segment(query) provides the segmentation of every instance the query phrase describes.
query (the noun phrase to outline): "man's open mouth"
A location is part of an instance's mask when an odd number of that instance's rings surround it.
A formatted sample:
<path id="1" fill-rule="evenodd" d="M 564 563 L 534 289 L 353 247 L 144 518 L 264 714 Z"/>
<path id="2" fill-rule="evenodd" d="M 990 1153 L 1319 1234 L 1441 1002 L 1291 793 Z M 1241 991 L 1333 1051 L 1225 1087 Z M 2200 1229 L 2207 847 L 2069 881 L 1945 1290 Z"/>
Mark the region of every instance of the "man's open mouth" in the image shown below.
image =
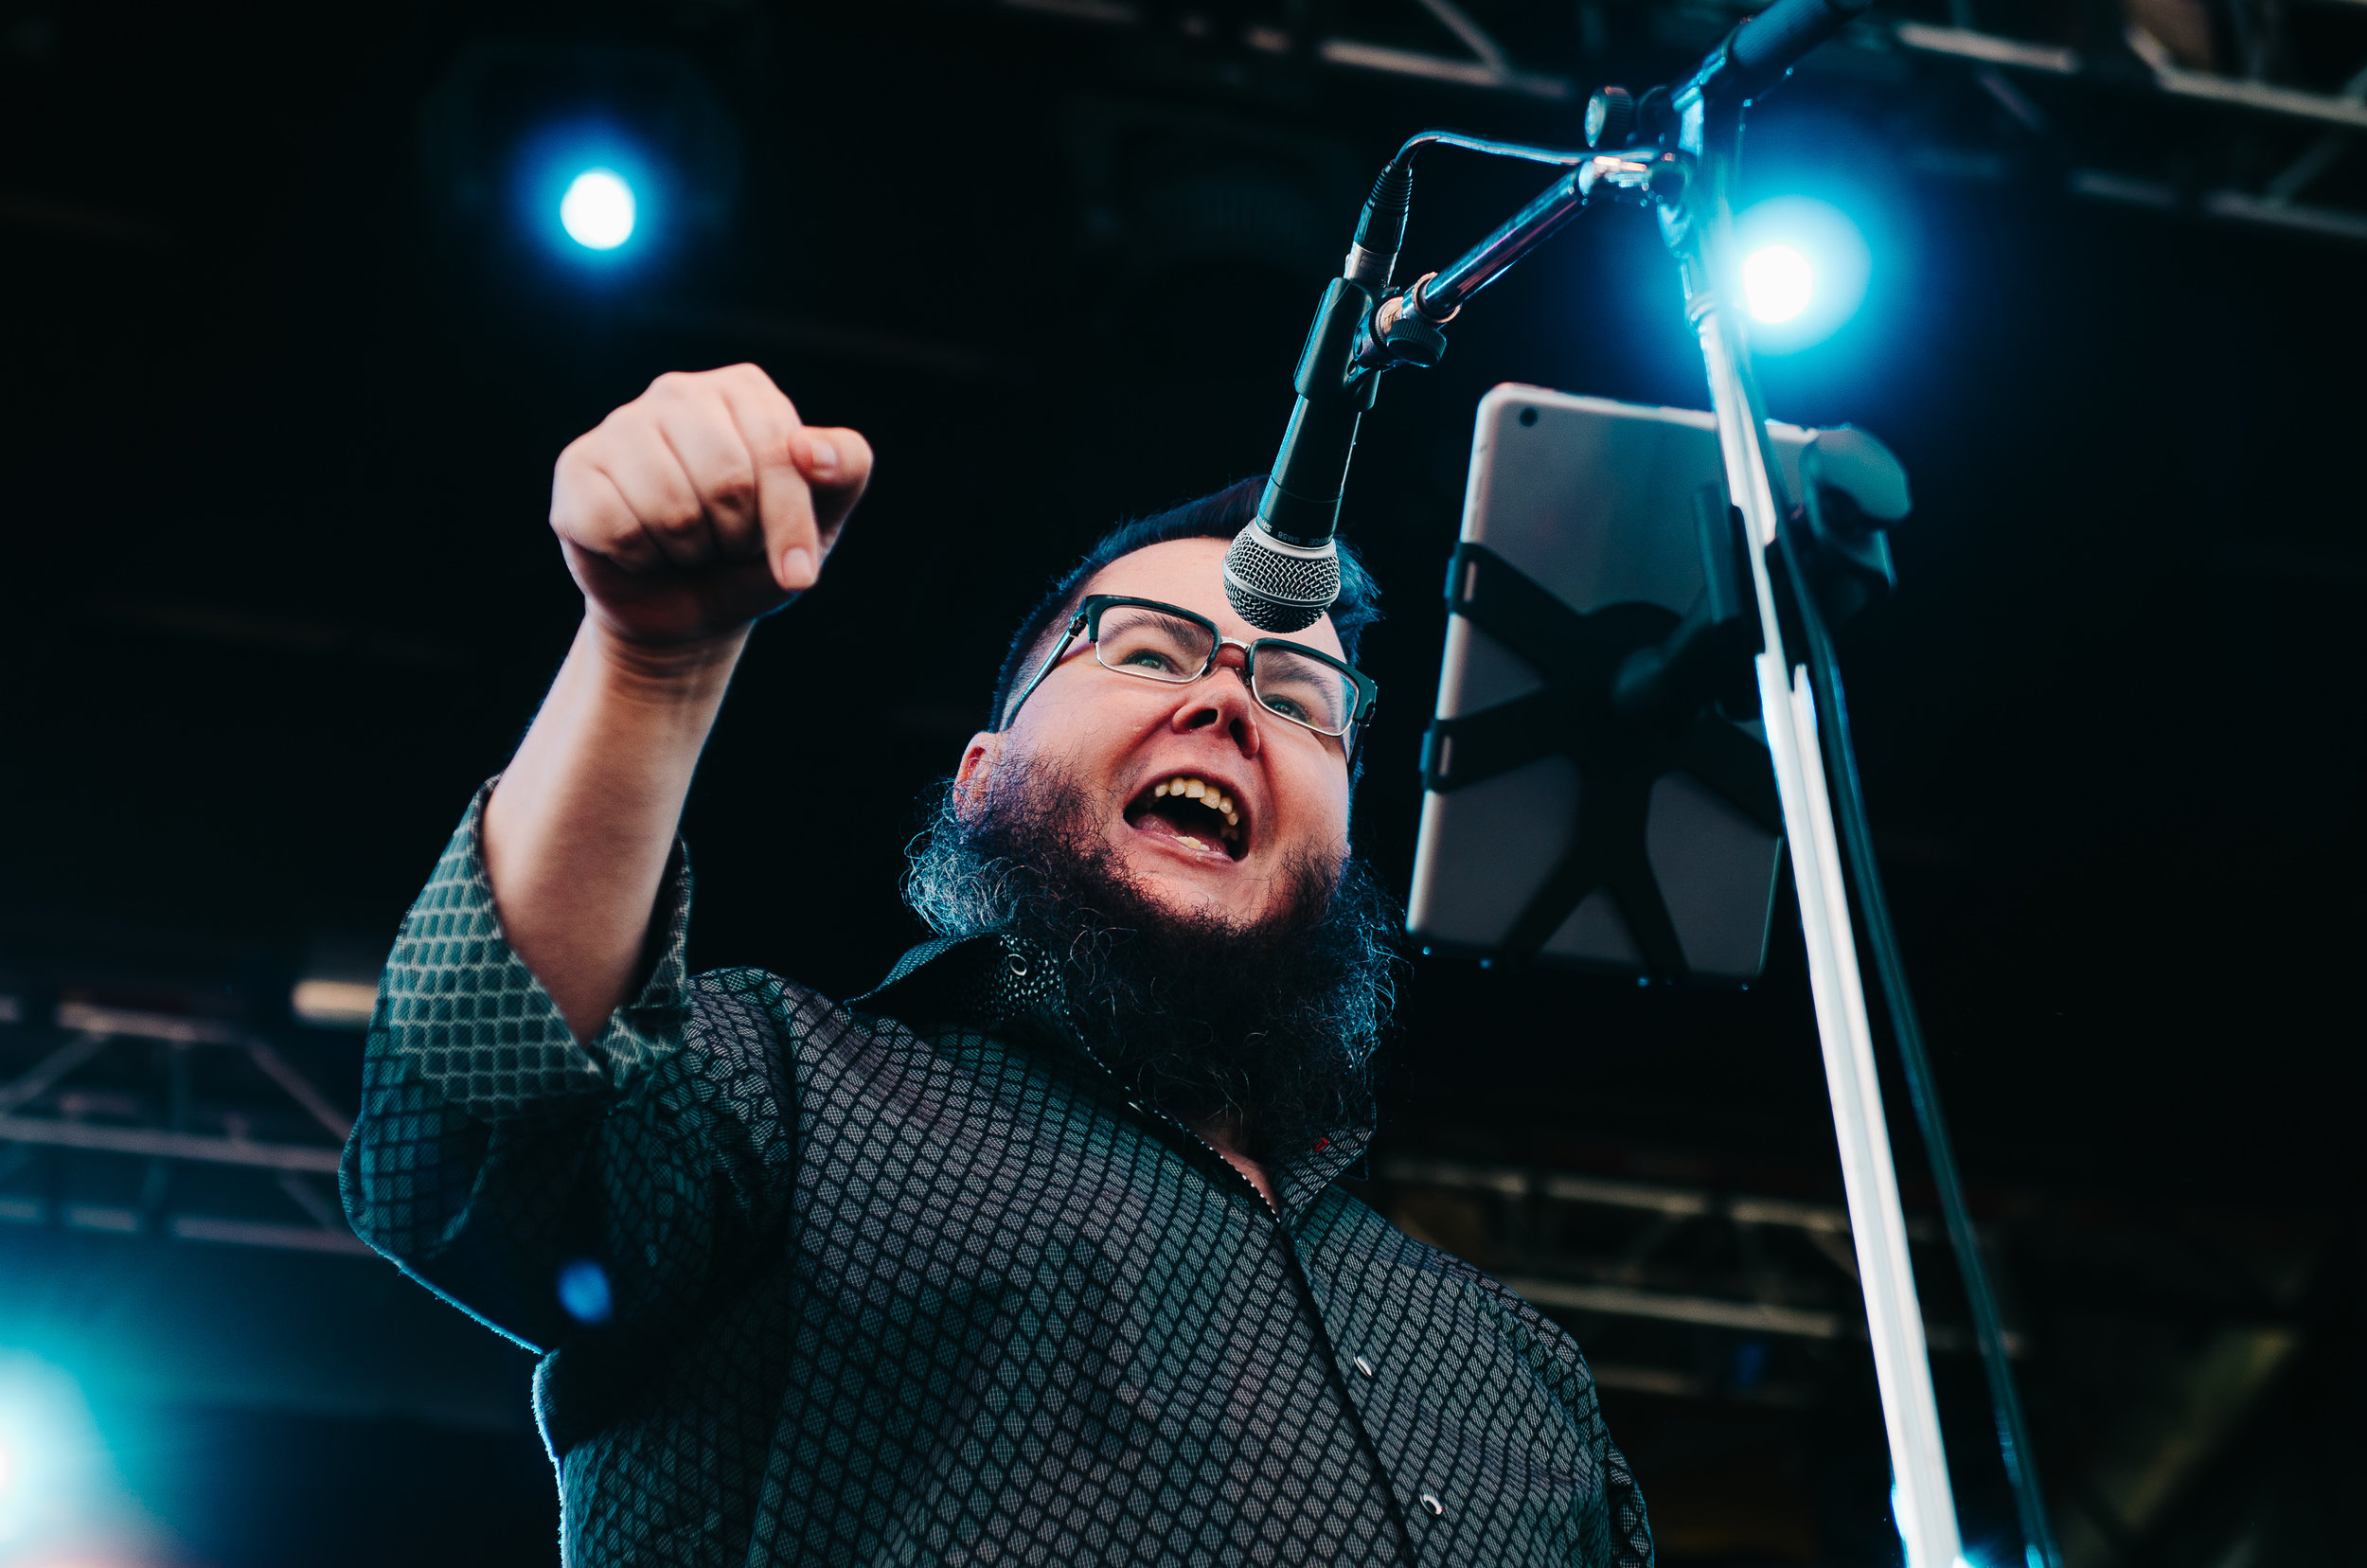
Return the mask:
<path id="1" fill-rule="evenodd" d="M 1237 862 L 1248 852 L 1250 821 L 1245 808 L 1215 784 L 1191 775 L 1178 775 L 1152 782 L 1126 809 L 1125 819 L 1138 829 L 1166 835 L 1200 851 L 1221 853 Z"/>

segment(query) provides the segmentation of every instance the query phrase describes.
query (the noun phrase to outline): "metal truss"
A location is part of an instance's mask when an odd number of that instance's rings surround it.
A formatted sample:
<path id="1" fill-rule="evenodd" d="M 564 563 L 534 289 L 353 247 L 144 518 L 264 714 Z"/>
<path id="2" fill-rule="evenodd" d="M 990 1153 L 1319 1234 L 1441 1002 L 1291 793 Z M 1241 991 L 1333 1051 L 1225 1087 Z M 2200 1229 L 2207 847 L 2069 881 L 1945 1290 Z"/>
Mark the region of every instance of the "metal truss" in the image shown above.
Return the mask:
<path id="1" fill-rule="evenodd" d="M 368 1249 L 349 1231 L 334 1194 L 334 1177 L 352 1121 L 269 1040 L 222 1022 L 66 1001 L 54 1011 L 56 1043 L 0 1084 L 0 1222 L 322 1253 L 365 1254 Z M 39 1052 L 41 1030 L 0 1026 L 0 1061 Z M 243 1093 L 236 1099 L 200 1093 L 202 1083 L 233 1078 Z M 333 1143 L 301 1135 L 308 1131 L 327 1133 Z"/>
<path id="2" fill-rule="evenodd" d="M 2335 191 L 2328 181 L 2367 124 L 2367 39 L 2338 89 L 2329 93 L 2269 80 L 2260 62 L 2293 55 L 2283 44 L 2258 51 L 2251 75 L 2234 76 L 2188 66 L 2139 19 L 2147 7 L 2131 4 L 2132 17 L 2110 51 L 2088 51 L 1999 36 L 1968 27 L 1903 22 L 1888 25 L 1888 42 L 1905 53 L 1968 65 L 1974 81 L 2038 140 L 2070 161 L 2061 177 L 2070 195 L 2210 220 L 2265 225 L 2367 242 L 2367 194 L 2349 187 Z M 2142 116 L 2149 134 L 2114 134 L 2102 156 L 2070 125 L 2082 107 L 2092 116 Z M 2220 0 L 2219 9 L 2229 17 L 2257 9 L 2256 30 L 2285 31 L 2291 13 L 2286 6 Z M 2017 81 L 2095 98 L 2050 115 Z M 2323 0 L 2361 12 L 2357 0 Z"/>
<path id="3" fill-rule="evenodd" d="M 2008 1342 L 2049 1416 L 2040 1450 L 2065 1468 L 2050 1480 L 2067 1568 L 2127 1568 L 2154 1562 L 2240 1561 L 2231 1545 L 2198 1557 L 2186 1531 L 2242 1532 L 2244 1523 L 2205 1525 L 2185 1509 L 2219 1481 L 2249 1423 L 2328 1335 L 2350 1333 L 2339 1302 L 2317 1283 L 2342 1248 L 2342 1221 L 2333 1212 L 2118 1206 L 2025 1196 L 2002 1200 L 1981 1239 L 2007 1294 Z M 1377 1161 L 1372 1201 L 1408 1232 L 1475 1262 L 1576 1332 L 1604 1388 L 1710 1404 L 1804 1410 L 1861 1399 L 1864 1330 L 1846 1213 L 1841 1206 L 1591 1174 L 1402 1156 Z M 1973 1340 L 1941 1307 L 1926 1327 L 1931 1349 L 1967 1358 Z M 1917 1274 L 1946 1302 L 1953 1271 L 1935 1250 Z M 1946 1241 L 1936 1219 L 1909 1217 L 1910 1240 L 1938 1250 Z M 2008 1251 L 2020 1277 L 2004 1278 Z"/>
<path id="4" fill-rule="evenodd" d="M 1904 0 L 1855 26 L 1801 67 L 1804 76 L 1927 112 L 1936 70 L 1965 84 L 1954 123 L 1927 123 L 1906 156 L 1925 175 L 2039 186 L 2080 199 L 2140 206 L 2180 216 L 2367 241 L 2367 185 L 2343 166 L 2367 124 L 2367 0 L 2056 0 L 2014 11 L 2030 37 L 1983 27 L 1980 0 Z M 1379 40 L 1335 17 L 1340 8 L 1278 1 L 1263 6 L 1215 8 L 1130 0 L 995 0 L 1003 10 L 1105 27 L 1171 32 L 1202 47 L 1219 78 L 1234 79 L 1225 56 L 1400 80 L 1575 108 L 1596 82 L 1586 72 L 1660 46 L 1688 61 L 1737 17 L 1762 8 L 1746 0 L 1579 0 L 1575 36 L 1536 25 L 1545 8 L 1498 5 L 1485 21 L 1454 0 L 1399 0 L 1403 25 Z M 1641 47 L 1622 45 L 1622 32 L 1647 35 Z"/>
<path id="5" fill-rule="evenodd" d="M 1324 66 L 1514 95 L 1550 102 L 1578 102 L 1585 92 L 1570 75 L 1521 68 L 1494 35 L 1454 0 L 1409 0 L 1435 25 L 1437 45 L 1454 47 L 1418 47 L 1308 28 L 1296 7 L 1271 6 L 1272 16 L 1248 20 L 1220 39 L 1214 20 L 1195 9 L 1120 0 L 997 0 L 1004 9 L 1112 27 L 1156 27 L 1169 24 L 1187 39 L 1271 57 L 1303 57 Z"/>
<path id="6" fill-rule="evenodd" d="M 1808 1348 L 1866 1339 L 1848 1216 L 1839 1205 L 1622 1180 L 1572 1171 L 1539 1171 L 1402 1155 L 1377 1163 L 1381 1205 L 1409 1232 L 1479 1263 L 1533 1304 L 1579 1325 L 1605 1385 L 1684 1397 L 1779 1403 L 1812 1403 L 1815 1370 L 1797 1355 L 1773 1353 L 1771 1340 Z M 1927 1321 L 1926 1335 L 1934 1351 L 1969 1352 L 1975 1347 L 1968 1327 Z M 1946 1239 L 1935 1221 L 1910 1220 L 1910 1240 L 1935 1245 Z M 2023 1336 L 2009 1332 L 2008 1350 L 2020 1355 Z M 1660 1331 L 1618 1332 L 1621 1322 Z"/>

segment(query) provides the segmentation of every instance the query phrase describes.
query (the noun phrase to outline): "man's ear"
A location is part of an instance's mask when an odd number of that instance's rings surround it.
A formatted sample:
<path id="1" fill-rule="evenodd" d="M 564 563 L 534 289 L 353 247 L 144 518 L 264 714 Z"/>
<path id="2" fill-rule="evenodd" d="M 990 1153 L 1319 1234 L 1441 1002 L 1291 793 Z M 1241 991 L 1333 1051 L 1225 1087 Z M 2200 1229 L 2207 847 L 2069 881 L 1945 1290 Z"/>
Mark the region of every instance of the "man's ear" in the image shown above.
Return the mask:
<path id="1" fill-rule="evenodd" d="M 1001 734 L 982 731 L 973 735 L 965 749 L 953 778 L 953 795 L 956 812 L 967 818 L 982 803 L 1003 752 L 1006 737 Z"/>

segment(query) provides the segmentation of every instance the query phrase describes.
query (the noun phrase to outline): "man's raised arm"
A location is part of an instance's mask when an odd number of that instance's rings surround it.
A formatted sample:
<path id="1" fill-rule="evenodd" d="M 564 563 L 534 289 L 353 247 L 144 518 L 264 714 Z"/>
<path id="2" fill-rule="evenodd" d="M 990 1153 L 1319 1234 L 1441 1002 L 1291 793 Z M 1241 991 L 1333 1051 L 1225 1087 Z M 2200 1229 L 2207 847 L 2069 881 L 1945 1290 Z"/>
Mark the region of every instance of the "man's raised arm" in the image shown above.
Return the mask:
<path id="1" fill-rule="evenodd" d="M 555 466 L 551 523 L 586 603 L 586 615 L 551 691 L 485 809 L 483 854 L 505 935 L 580 1040 L 592 1038 L 640 978 L 650 923 L 695 765 L 752 624 L 810 586 L 871 472 L 870 447 L 851 429 L 804 427 L 792 403 L 757 367 L 668 374 L 565 449 Z"/>

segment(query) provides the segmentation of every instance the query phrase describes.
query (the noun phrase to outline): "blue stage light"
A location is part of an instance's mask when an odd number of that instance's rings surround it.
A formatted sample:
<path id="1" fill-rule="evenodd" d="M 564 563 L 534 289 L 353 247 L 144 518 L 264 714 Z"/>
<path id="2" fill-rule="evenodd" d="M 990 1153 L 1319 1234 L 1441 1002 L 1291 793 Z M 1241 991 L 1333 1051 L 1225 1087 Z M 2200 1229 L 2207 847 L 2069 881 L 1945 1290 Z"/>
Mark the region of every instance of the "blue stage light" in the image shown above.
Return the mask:
<path id="1" fill-rule="evenodd" d="M 1779 197 L 1759 203 L 1735 219 L 1735 233 L 1744 301 L 1753 321 L 1752 347 L 1760 352 L 1780 354 L 1809 347 L 1829 337 L 1855 314 L 1865 296 L 1872 270 L 1870 250 L 1857 226 L 1836 207 L 1806 197 Z"/>
<path id="2" fill-rule="evenodd" d="M 588 250 L 612 252 L 632 238 L 636 224 L 637 205 L 632 185 L 614 169 L 592 167 L 575 175 L 561 199 L 559 216 L 567 236 Z"/>
<path id="3" fill-rule="evenodd" d="M 699 68 L 670 50 L 503 36 L 485 38 L 460 48 L 420 106 L 420 150 L 431 198 L 443 209 L 447 227 L 496 288 L 520 290 L 518 302 L 564 310 L 680 281 L 728 255 L 742 181 L 743 139 L 735 116 Z"/>
<path id="4" fill-rule="evenodd" d="M 588 1258 L 578 1258 L 565 1264 L 559 1273 L 557 1290 L 561 1306 L 575 1319 L 587 1325 L 597 1325 L 609 1321 L 614 1311 L 613 1292 L 606 1273 L 597 1262 Z"/>
<path id="5" fill-rule="evenodd" d="M 1742 262 L 1742 276 L 1747 304 L 1753 318 L 1763 324 L 1779 324 L 1794 319 L 1805 312 L 1814 296 L 1814 272 L 1809 260 L 1789 245 L 1769 244 L 1751 252 Z"/>
<path id="6" fill-rule="evenodd" d="M 667 166 L 634 136 L 607 122 L 583 119 L 554 122 L 522 141 L 515 153 L 512 173 L 516 218 L 523 233 L 578 279 L 617 284 L 646 276 L 680 238 L 673 232 L 681 217 L 680 198 Z"/>
<path id="7" fill-rule="evenodd" d="M 58 1434 L 45 1430 L 44 1412 L 34 1406 L 20 1387 L 0 1392 L 0 1544 L 25 1533 L 41 1483 L 38 1461 L 42 1454 L 55 1450 Z"/>
<path id="8" fill-rule="evenodd" d="M 79 1386 L 62 1371 L 22 1355 L 0 1353 L 0 1561 L 15 1561 L 14 1551 L 43 1549 L 87 1509 L 96 1480 L 99 1445 Z"/>

